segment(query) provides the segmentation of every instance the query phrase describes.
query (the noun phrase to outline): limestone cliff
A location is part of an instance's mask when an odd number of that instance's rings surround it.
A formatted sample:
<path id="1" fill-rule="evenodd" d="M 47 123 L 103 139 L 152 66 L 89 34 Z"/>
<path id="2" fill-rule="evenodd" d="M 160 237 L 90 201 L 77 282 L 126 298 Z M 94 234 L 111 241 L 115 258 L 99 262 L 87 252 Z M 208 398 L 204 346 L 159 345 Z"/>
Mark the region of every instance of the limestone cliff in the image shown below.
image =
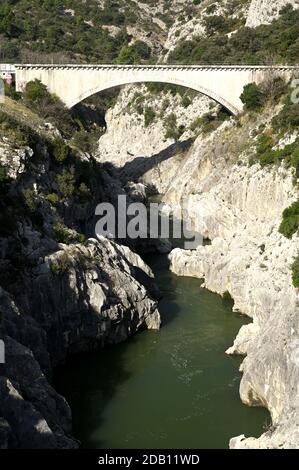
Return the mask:
<path id="1" fill-rule="evenodd" d="M 245 147 L 240 157 L 237 147 L 246 141 L 244 131 L 237 136 L 233 127 L 222 130 L 208 142 L 197 141 L 176 170 L 181 176 L 170 183 L 163 200 L 174 207 L 183 202 L 198 231 L 211 240 L 211 245 L 200 247 L 194 251 L 174 250 L 170 256 L 172 270 L 177 274 L 203 278 L 205 287 L 222 295 L 228 292 L 234 300 L 234 309 L 251 317 L 254 323 L 242 328 L 233 347 L 228 350 L 229 354 L 247 355 L 242 365 L 243 376 L 240 389 L 241 400 L 248 405 L 267 407 L 271 413 L 273 423 L 271 429 L 259 439 L 238 439 L 231 442 L 231 447 L 298 447 L 298 396 L 297 385 L 299 376 L 298 349 L 299 340 L 298 319 L 299 312 L 295 290 L 292 284 L 291 265 L 299 250 L 299 239 L 296 233 L 290 241 L 278 232 L 282 210 L 296 200 L 298 194 L 293 184 L 294 177 L 293 170 L 284 167 L 262 168 L 258 165 L 247 166 L 246 155 L 251 150 Z M 251 134 L 252 128 L 247 130 Z"/>
<path id="2" fill-rule="evenodd" d="M 153 136 L 162 137 L 161 117 L 155 120 L 149 129 L 144 129 L 143 119 L 138 122 L 138 115 L 133 113 L 130 121 L 128 116 L 121 114 L 120 110 L 125 109 L 132 91 L 123 92 L 117 106 L 108 113 L 108 133 L 100 140 L 99 151 L 109 159 L 108 144 L 117 142 L 122 150 L 118 156 L 129 172 L 135 169 L 144 143 L 143 157 L 138 165 L 139 171 L 138 176 L 144 184 L 153 186 L 162 194 L 164 203 L 175 211 L 184 206 L 196 230 L 212 241 L 210 245 L 200 247 L 195 251 L 173 250 L 170 256 L 171 268 L 176 274 L 203 278 L 205 287 L 214 292 L 224 295 L 230 294 L 234 301 L 234 309 L 252 318 L 253 322 L 241 329 L 234 343 L 227 353 L 247 356 L 242 365 L 243 376 L 240 389 L 241 400 L 248 405 L 268 407 L 272 417 L 272 426 L 258 439 L 241 436 L 231 440 L 231 447 L 289 448 L 298 446 L 299 438 L 297 428 L 299 415 L 297 384 L 299 376 L 298 347 L 299 341 L 297 296 L 292 281 L 291 265 L 299 249 L 299 238 L 296 234 L 289 240 L 278 231 L 282 216 L 282 211 L 298 198 L 298 191 L 294 185 L 295 171 L 283 164 L 263 167 L 251 160 L 256 151 L 257 139 L 261 129 L 269 127 L 273 117 L 281 108 L 268 109 L 251 119 L 247 116 L 222 122 L 214 132 L 205 134 L 200 126 L 197 130 L 198 136 L 191 146 L 177 148 L 175 153 L 168 149 L 166 158 L 159 159 L 159 155 L 163 154 L 163 144 L 167 147 L 170 142 L 156 141 Z M 131 151 L 126 154 L 125 148 L 120 144 L 130 124 L 132 132 Z M 281 140 L 281 147 L 293 141 L 296 136 L 286 135 Z M 174 101 L 171 109 L 179 114 L 178 103 Z M 148 96 L 145 103 L 151 103 Z M 141 134 L 144 140 L 140 143 Z"/>
<path id="3" fill-rule="evenodd" d="M 273 19 L 278 18 L 281 9 L 287 5 L 291 5 L 295 8 L 299 8 L 299 4 L 298 0 L 276 0 L 272 1 L 266 0 L 252 0 L 250 5 L 246 22 L 246 26 L 251 27 L 255 27 L 261 24 L 265 24 L 270 23 Z"/>

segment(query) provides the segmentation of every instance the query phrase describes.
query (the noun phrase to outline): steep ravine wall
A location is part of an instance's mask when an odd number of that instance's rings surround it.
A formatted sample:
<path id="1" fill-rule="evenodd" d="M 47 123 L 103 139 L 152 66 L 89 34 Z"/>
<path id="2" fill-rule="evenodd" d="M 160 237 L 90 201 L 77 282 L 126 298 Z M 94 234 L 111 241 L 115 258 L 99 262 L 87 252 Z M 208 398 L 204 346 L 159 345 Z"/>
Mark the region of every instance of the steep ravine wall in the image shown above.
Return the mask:
<path id="1" fill-rule="evenodd" d="M 123 341 L 138 331 L 144 329 L 159 329 L 160 317 L 157 307 L 159 295 L 151 270 L 133 250 L 104 238 L 84 240 L 84 236 L 72 240 L 68 236 L 58 240 L 50 225 L 56 220 L 64 223 L 64 233 L 76 235 L 79 221 L 83 219 L 87 237 L 94 236 L 94 210 L 97 203 L 116 196 L 117 191 L 124 191 L 120 183 L 97 165 L 89 182 L 92 196 L 79 204 L 74 190 L 63 207 L 50 204 L 45 195 L 57 186 L 53 163 L 41 135 L 37 136 L 42 157 L 38 165 L 33 148 L 17 145 L 13 138 L 0 138 L 0 161 L 10 178 L 5 192 L 1 194 L 1 215 L 7 216 L 0 232 L 0 338 L 5 344 L 5 363 L 0 365 L 0 448 L 74 448 L 80 446 L 72 435 L 71 409 L 65 399 L 57 393 L 51 384 L 53 368 L 62 363 L 72 354 L 96 349 Z M 30 213 L 24 199 L 24 188 L 30 188 L 31 202 L 38 201 Z M 14 203 L 13 222 L 5 210 L 4 203 L 9 207 Z M 82 170 L 82 162 L 78 155 L 75 163 L 78 176 Z M 93 159 L 89 155 L 88 166 L 92 169 Z"/>
<path id="2" fill-rule="evenodd" d="M 299 420 L 298 395 L 299 363 L 298 359 L 299 333 L 298 323 L 299 309 L 291 277 L 291 265 L 299 250 L 299 240 L 296 234 L 290 241 L 278 232 L 282 211 L 292 203 L 298 196 L 294 187 L 294 171 L 283 167 L 260 168 L 259 164 L 250 166 L 241 160 L 234 161 L 233 149 L 237 142 L 220 133 L 214 143 L 207 144 L 197 140 L 177 170 L 181 178 L 171 182 L 164 198 L 165 203 L 176 207 L 184 201 L 184 205 L 199 231 L 212 240 L 212 244 L 193 251 L 174 249 L 170 255 L 171 268 L 176 274 L 204 278 L 205 288 L 222 295 L 228 291 L 234 301 L 234 309 L 251 317 L 254 323 L 242 328 L 228 354 L 247 355 L 241 367 L 243 374 L 240 389 L 240 395 L 243 402 L 249 405 L 260 405 L 269 408 L 273 422 L 272 428 L 258 439 L 240 437 L 231 441 L 231 447 L 299 447 L 298 424 Z M 222 150 L 219 141 L 224 142 Z"/>
<path id="3" fill-rule="evenodd" d="M 273 421 L 271 428 L 258 439 L 242 436 L 231 439 L 231 448 L 258 447 L 299 447 L 299 439 L 297 427 L 299 421 L 298 393 L 297 386 L 299 375 L 299 349 L 298 304 L 291 277 L 291 264 L 299 249 L 299 239 L 295 234 L 290 241 L 278 232 L 283 210 L 299 197 L 294 185 L 294 170 L 281 166 L 261 168 L 259 164 L 248 165 L 248 160 L 254 149 L 254 142 L 260 126 L 269 123 L 274 111 L 267 112 L 251 121 L 242 117 L 240 122 L 226 121 L 212 134 L 200 135 L 189 149 L 172 155 L 142 174 L 141 179 L 145 184 L 152 185 L 163 195 L 164 203 L 177 211 L 183 205 L 197 230 L 212 241 L 211 245 L 200 247 L 195 251 L 173 250 L 170 256 L 171 268 L 176 274 L 204 278 L 205 288 L 222 295 L 228 291 L 234 301 L 234 309 L 252 318 L 253 322 L 242 328 L 228 354 L 240 354 L 246 356 L 241 367 L 243 374 L 240 389 L 241 400 L 248 405 L 268 407 Z M 123 117 L 116 118 L 116 114 L 111 113 L 109 125 L 114 129 L 112 143 L 118 140 L 117 134 L 125 121 Z M 150 140 L 152 147 L 147 159 L 151 160 L 153 154 L 161 150 L 161 143 Z M 140 145 L 141 135 L 133 123 L 133 144 Z M 134 156 L 122 154 L 122 165 L 126 159 L 130 162 L 134 161 Z M 110 126 L 103 142 L 107 148 Z M 159 122 L 152 125 L 153 131 Z"/>

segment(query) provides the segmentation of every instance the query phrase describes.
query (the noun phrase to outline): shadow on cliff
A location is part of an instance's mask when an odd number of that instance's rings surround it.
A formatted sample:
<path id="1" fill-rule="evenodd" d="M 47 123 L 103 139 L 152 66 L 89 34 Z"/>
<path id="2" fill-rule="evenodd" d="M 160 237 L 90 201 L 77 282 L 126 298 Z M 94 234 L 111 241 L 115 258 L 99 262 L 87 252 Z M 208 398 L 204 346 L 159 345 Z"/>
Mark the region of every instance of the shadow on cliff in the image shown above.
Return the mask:
<path id="1" fill-rule="evenodd" d="M 178 141 L 172 144 L 168 147 L 160 152 L 150 157 L 139 156 L 128 162 L 119 170 L 119 174 L 122 180 L 125 182 L 132 180 L 136 180 L 152 169 L 156 167 L 163 162 L 171 158 L 180 153 L 187 151 L 193 143 L 193 139 L 190 138 L 184 141 Z"/>

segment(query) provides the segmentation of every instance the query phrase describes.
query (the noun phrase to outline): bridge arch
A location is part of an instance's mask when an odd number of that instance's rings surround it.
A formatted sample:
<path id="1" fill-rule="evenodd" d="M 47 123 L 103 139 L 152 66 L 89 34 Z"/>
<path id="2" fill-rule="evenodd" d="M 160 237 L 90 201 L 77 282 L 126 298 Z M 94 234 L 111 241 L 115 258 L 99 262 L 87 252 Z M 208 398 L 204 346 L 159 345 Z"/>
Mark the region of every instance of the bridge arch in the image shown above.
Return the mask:
<path id="1" fill-rule="evenodd" d="M 264 81 L 269 75 L 278 74 L 288 80 L 299 70 L 299 66 L 244 66 L 240 65 L 230 66 L 197 65 L 193 66 L 175 65 L 87 65 L 64 64 L 57 65 L 41 64 L 17 64 L 13 66 L 16 77 L 16 83 L 17 91 L 22 91 L 25 85 L 30 81 L 38 79 L 48 87 L 49 91 L 57 95 L 68 107 L 72 107 L 90 96 L 107 89 L 128 84 L 153 82 L 174 84 L 195 90 L 211 98 L 219 103 L 235 115 L 243 111 L 243 104 L 240 98 L 245 85 L 254 82 L 258 84 Z"/>
<path id="2" fill-rule="evenodd" d="M 122 86 L 126 85 L 144 83 L 159 83 L 182 86 L 182 87 L 196 91 L 212 99 L 220 104 L 230 112 L 234 115 L 239 114 L 239 109 L 231 103 L 211 90 L 202 86 L 198 85 L 189 85 L 184 81 L 178 79 L 174 80 L 165 80 L 157 79 L 145 80 L 140 79 L 131 81 L 125 80 L 116 80 L 111 82 L 107 85 L 102 85 L 95 87 L 86 90 L 76 97 L 75 96 L 73 100 L 69 105 L 70 109 L 86 99 L 96 94 L 113 88 Z"/>

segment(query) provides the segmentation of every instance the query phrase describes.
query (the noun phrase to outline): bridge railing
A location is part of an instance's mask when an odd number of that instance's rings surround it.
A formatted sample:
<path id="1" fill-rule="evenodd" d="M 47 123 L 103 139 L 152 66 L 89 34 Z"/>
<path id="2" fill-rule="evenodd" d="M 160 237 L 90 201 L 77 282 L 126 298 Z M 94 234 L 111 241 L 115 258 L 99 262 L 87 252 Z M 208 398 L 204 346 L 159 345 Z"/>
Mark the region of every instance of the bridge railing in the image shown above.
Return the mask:
<path id="1" fill-rule="evenodd" d="M 299 65 L 275 65 L 271 66 L 263 65 L 181 65 L 179 64 L 135 65 L 100 64 L 13 64 L 0 64 L 0 71 L 9 71 L 14 72 L 19 69 L 58 69 L 70 69 L 74 70 L 78 69 L 99 70 L 103 69 L 126 70 L 134 70 L 138 69 L 145 70 L 177 70 L 181 69 L 188 70 L 210 70 L 233 71 L 237 70 L 244 71 L 248 70 L 255 71 L 261 70 L 262 71 L 268 70 L 287 71 L 299 71 Z"/>

